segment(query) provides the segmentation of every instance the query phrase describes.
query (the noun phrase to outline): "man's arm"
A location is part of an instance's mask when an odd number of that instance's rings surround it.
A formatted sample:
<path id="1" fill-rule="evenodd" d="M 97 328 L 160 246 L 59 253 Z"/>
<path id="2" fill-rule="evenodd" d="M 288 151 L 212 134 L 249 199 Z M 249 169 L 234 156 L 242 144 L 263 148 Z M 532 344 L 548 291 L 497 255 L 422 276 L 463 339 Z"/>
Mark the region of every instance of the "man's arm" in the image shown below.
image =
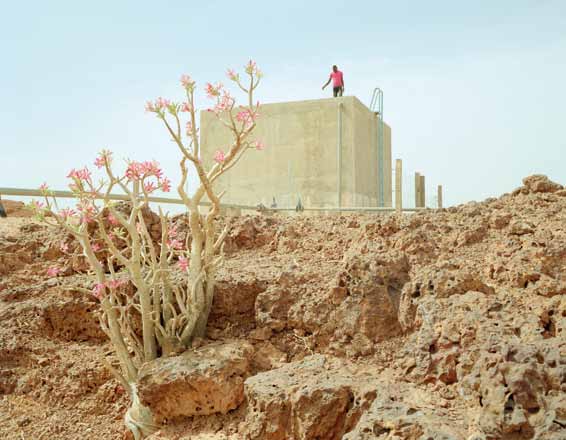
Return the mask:
<path id="1" fill-rule="evenodd" d="M 324 90 L 328 85 L 331 81 L 332 77 L 330 74 L 328 81 L 322 86 L 322 90 Z"/>

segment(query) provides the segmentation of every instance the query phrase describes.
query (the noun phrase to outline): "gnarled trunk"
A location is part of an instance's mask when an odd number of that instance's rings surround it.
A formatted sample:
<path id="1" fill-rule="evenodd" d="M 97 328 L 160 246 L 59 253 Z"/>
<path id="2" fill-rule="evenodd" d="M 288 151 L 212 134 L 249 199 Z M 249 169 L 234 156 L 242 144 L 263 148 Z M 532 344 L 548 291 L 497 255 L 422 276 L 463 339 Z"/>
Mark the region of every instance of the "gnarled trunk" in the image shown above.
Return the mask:
<path id="1" fill-rule="evenodd" d="M 124 419 L 126 427 L 132 432 L 135 440 L 142 440 L 159 429 L 155 423 L 154 424 L 153 416 L 150 409 L 142 404 L 138 396 L 136 384 L 132 383 L 130 385 L 130 395 L 132 402 L 130 407 L 126 413 Z"/>

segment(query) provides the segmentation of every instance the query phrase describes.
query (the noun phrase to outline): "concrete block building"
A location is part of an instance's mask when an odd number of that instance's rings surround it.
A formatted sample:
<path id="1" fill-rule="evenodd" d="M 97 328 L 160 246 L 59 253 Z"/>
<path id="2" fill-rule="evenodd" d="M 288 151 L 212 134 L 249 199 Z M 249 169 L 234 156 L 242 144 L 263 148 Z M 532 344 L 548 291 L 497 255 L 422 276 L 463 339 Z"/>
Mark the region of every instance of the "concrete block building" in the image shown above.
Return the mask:
<path id="1" fill-rule="evenodd" d="M 262 151 L 249 151 L 236 166 L 218 180 L 217 190 L 227 190 L 222 200 L 226 203 L 253 205 L 262 204 L 268 207 L 275 203 L 279 207 L 295 207 L 300 199 L 303 207 L 361 207 L 392 206 L 391 129 L 376 114 L 354 97 L 336 98 L 267 104 L 260 107 L 260 115 L 252 139 L 261 139 L 267 147 Z M 201 115 L 200 127 L 202 156 L 206 165 L 211 165 L 213 154 L 218 149 L 226 150 L 232 138 L 229 130 L 220 123 L 212 113 L 204 111 Z"/>

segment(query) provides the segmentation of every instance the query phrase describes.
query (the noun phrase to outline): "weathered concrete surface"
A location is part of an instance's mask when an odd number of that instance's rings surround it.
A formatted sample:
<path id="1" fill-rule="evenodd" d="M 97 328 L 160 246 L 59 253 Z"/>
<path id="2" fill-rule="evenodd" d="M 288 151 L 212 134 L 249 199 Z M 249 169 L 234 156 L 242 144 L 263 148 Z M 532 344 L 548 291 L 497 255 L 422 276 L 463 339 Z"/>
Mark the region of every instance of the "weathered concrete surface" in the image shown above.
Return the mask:
<path id="1" fill-rule="evenodd" d="M 339 163 L 341 163 L 341 206 L 378 206 L 378 156 L 377 151 L 378 125 L 377 116 L 355 97 L 344 97 L 327 99 L 268 104 L 262 106 L 253 139 L 260 139 L 267 145 L 263 152 L 250 151 L 238 165 L 218 180 L 218 190 L 228 190 L 222 201 L 227 203 L 271 205 L 274 197 L 279 206 L 295 206 L 299 197 L 305 207 L 325 207 L 338 206 Z M 209 166 L 217 149 L 227 150 L 231 138 L 229 131 L 219 123 L 213 113 L 201 112 L 201 141 L 202 155 L 205 165 Z M 384 186 L 385 206 L 391 206 L 392 189 L 391 172 L 391 129 L 384 123 Z M 339 104 L 342 112 L 341 157 L 338 161 Z"/>

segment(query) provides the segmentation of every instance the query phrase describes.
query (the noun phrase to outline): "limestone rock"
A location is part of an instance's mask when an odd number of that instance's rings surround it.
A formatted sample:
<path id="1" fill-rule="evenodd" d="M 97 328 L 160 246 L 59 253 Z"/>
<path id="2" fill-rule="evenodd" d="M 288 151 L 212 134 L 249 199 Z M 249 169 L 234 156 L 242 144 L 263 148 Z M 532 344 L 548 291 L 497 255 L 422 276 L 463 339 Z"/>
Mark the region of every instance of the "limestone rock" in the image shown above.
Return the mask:
<path id="1" fill-rule="evenodd" d="M 555 192 L 564 188 L 561 185 L 550 180 L 546 175 L 542 175 L 536 174 L 524 178 L 523 183 L 525 192 L 536 193 L 540 193 Z"/>
<path id="2" fill-rule="evenodd" d="M 253 376 L 246 380 L 245 387 L 248 404 L 248 413 L 245 425 L 246 438 L 262 440 L 318 439 L 322 440 L 339 439 L 354 426 L 363 409 L 368 407 L 375 396 L 375 389 L 369 383 L 346 373 L 343 369 L 339 370 L 325 356 L 315 355 L 306 358 L 302 361 L 288 364 L 283 367 Z"/>
<path id="3" fill-rule="evenodd" d="M 244 399 L 244 380 L 250 373 L 250 360 L 253 350 L 249 343 L 237 342 L 211 344 L 194 351 L 188 351 L 179 356 L 157 359 L 142 366 L 139 373 L 139 393 L 142 403 L 150 408 L 158 421 L 184 416 L 206 415 L 217 413 L 225 413 L 238 407 Z"/>
<path id="4" fill-rule="evenodd" d="M 447 423 L 446 418 L 432 410 L 420 408 L 403 402 L 397 401 L 389 396 L 379 397 L 362 416 L 354 430 L 344 436 L 342 440 L 363 440 L 392 439 L 415 440 L 431 439 L 438 440 L 464 440 L 465 430 L 456 428 Z"/>

